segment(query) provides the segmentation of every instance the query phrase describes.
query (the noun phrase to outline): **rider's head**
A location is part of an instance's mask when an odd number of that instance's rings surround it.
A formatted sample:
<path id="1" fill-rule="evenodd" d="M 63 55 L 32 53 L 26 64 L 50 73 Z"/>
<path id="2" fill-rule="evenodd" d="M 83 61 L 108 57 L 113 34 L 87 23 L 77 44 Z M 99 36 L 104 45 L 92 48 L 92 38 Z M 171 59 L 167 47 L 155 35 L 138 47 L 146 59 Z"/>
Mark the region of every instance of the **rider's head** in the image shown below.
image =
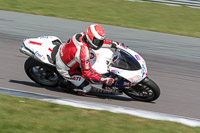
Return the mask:
<path id="1" fill-rule="evenodd" d="M 89 47 L 96 50 L 102 47 L 103 44 L 105 39 L 105 32 L 103 28 L 99 25 L 95 24 L 91 24 L 93 25 L 88 26 L 86 33 L 86 37 L 88 44 Z"/>

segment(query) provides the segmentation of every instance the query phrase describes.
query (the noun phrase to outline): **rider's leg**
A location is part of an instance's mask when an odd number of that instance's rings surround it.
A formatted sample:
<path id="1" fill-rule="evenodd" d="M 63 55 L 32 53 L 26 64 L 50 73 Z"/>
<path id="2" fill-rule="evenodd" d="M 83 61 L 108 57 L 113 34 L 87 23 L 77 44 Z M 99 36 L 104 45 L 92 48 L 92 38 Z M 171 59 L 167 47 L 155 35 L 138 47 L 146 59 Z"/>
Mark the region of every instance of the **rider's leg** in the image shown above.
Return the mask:
<path id="1" fill-rule="evenodd" d="M 64 64 L 60 57 L 59 52 L 58 52 L 56 56 L 56 67 L 61 76 L 66 80 L 66 84 L 68 80 L 71 83 L 73 84 L 69 86 L 73 88 L 71 89 L 74 89 L 74 91 L 87 92 L 91 89 L 91 86 L 89 82 L 82 77 L 80 71 L 76 70 L 75 71 L 71 71 L 69 67 Z"/>
<path id="2" fill-rule="evenodd" d="M 73 87 L 73 90 L 78 92 L 78 91 L 87 93 L 88 92 L 90 91 L 91 87 L 90 83 L 80 75 L 75 74 L 71 76 L 66 78 L 69 82 L 73 84 L 71 87 Z"/>
<path id="3" fill-rule="evenodd" d="M 72 89 L 77 92 L 82 92 L 86 93 L 90 91 L 91 87 L 90 83 L 80 75 L 78 74 L 74 74 L 71 76 L 70 76 L 68 71 L 61 70 L 57 69 L 60 74 L 65 80 L 64 82 L 65 82 L 63 86 L 62 85 L 63 89 L 63 90 L 67 90 Z M 68 87 L 70 88 L 65 88 Z"/>
<path id="4" fill-rule="evenodd" d="M 62 84 L 61 87 L 63 90 L 68 90 L 73 89 L 74 91 L 87 93 L 88 92 L 90 91 L 91 87 L 90 83 L 79 74 L 76 74 L 70 75 L 68 70 L 66 70 L 59 66 L 59 64 L 56 64 L 56 67 L 61 76 L 63 77 L 65 81 L 60 84 Z M 65 88 L 68 87 L 70 88 Z"/>

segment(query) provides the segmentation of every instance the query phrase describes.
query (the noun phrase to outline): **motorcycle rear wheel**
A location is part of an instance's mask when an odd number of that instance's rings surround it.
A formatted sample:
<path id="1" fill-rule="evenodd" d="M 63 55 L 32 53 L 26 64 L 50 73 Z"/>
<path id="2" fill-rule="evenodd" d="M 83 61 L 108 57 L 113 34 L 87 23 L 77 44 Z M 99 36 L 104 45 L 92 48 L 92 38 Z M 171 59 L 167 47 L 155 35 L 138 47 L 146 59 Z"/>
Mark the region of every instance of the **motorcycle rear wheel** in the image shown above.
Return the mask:
<path id="1" fill-rule="evenodd" d="M 148 78 L 145 79 L 141 82 L 136 85 L 136 86 L 129 88 L 131 89 L 126 89 L 125 88 L 124 93 L 127 95 L 132 98 L 136 100 L 147 102 L 150 102 L 156 100 L 160 95 L 160 90 L 157 84 L 152 80 Z"/>
<path id="2" fill-rule="evenodd" d="M 54 87 L 58 86 L 58 75 L 59 75 L 55 67 L 45 64 L 34 59 L 30 57 L 26 60 L 26 61 L 24 65 L 24 68 L 27 75 L 30 79 L 37 83 L 41 85 L 50 87 Z"/>

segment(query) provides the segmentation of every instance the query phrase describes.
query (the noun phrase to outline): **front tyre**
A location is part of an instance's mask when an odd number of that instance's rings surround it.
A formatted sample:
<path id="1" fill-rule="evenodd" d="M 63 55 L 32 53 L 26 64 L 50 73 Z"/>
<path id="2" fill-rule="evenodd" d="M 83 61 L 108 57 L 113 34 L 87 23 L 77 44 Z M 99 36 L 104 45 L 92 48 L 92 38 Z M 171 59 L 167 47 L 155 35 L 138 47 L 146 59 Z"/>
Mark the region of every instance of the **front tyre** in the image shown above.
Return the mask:
<path id="1" fill-rule="evenodd" d="M 148 78 L 146 78 L 141 82 L 136 85 L 136 86 L 128 88 L 130 89 L 126 89 L 125 88 L 124 93 L 132 98 L 140 101 L 149 102 L 156 100 L 160 95 L 160 90 L 157 84 L 152 80 Z"/>
<path id="2" fill-rule="evenodd" d="M 27 76 L 35 82 L 41 85 L 52 87 L 56 87 L 58 84 L 58 75 L 59 75 L 55 67 L 45 64 L 34 59 L 30 57 L 26 60 L 26 61 L 24 65 L 25 73 L 26 71 Z"/>

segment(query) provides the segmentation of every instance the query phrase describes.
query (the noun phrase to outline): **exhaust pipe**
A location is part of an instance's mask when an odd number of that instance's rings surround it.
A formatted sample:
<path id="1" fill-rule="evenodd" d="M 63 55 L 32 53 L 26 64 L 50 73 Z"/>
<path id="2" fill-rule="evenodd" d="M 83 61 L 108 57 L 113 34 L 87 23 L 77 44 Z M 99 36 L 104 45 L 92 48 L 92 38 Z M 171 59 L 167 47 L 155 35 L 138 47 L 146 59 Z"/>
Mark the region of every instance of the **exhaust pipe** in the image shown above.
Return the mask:
<path id="1" fill-rule="evenodd" d="M 20 45 L 19 51 L 22 53 L 31 57 L 34 57 L 34 53 L 31 51 L 27 49 L 22 45 L 21 47 Z"/>
<path id="2" fill-rule="evenodd" d="M 39 60 L 37 56 L 35 56 L 35 55 L 32 51 L 28 49 L 24 46 L 22 46 L 24 45 L 20 46 L 19 51 L 24 54 L 29 56 L 41 62 L 40 58 Z"/>

